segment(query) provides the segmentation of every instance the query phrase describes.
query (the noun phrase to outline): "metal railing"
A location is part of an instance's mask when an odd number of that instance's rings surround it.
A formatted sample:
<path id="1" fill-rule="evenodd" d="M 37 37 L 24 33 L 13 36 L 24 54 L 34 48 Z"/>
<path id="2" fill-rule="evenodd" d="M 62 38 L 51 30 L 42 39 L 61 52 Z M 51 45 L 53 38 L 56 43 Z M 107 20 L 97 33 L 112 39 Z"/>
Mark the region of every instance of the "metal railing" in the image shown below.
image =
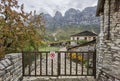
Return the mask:
<path id="1" fill-rule="evenodd" d="M 23 71 L 23 76 L 52 76 L 50 77 L 55 76 L 53 77 L 62 76 L 92 76 L 96 77 L 96 52 L 94 51 L 83 52 L 69 51 L 57 51 L 53 53 L 52 53 L 49 51 L 43 51 L 39 52 L 23 52 L 22 55 Z"/>

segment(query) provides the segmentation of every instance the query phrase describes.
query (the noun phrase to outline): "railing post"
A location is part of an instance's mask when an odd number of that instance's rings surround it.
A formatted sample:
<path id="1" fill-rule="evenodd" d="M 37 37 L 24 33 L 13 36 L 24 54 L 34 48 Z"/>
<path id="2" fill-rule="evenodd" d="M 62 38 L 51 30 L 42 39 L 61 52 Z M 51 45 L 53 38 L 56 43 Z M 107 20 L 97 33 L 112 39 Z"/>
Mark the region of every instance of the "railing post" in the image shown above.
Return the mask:
<path id="1" fill-rule="evenodd" d="M 46 52 L 46 77 L 48 74 L 48 52 Z"/>
<path id="2" fill-rule="evenodd" d="M 58 77 L 60 74 L 60 63 L 61 59 L 60 61 L 61 57 L 60 52 L 58 52 Z"/>
<path id="3" fill-rule="evenodd" d="M 42 75 L 42 53 L 40 53 L 40 75 Z"/>
<path id="4" fill-rule="evenodd" d="M 22 50 L 22 76 L 24 76 L 24 54 Z"/>
<path id="5" fill-rule="evenodd" d="M 64 60 L 65 65 L 64 63 L 65 72 L 65 76 L 66 74 L 66 57 L 67 53 L 65 53 L 65 58 L 64 56 L 65 62 Z"/>
<path id="6" fill-rule="evenodd" d="M 36 61 L 37 59 L 36 58 L 37 54 L 36 56 L 37 52 L 35 50 L 35 75 L 36 77 L 37 66 Z"/>
<path id="7" fill-rule="evenodd" d="M 96 48 L 94 53 L 93 51 L 93 73 L 95 79 L 96 77 Z"/>
<path id="8" fill-rule="evenodd" d="M 70 76 L 72 73 L 72 52 L 70 52 Z"/>
<path id="9" fill-rule="evenodd" d="M 51 59 L 51 74 L 53 77 L 53 59 Z"/>
<path id="10" fill-rule="evenodd" d="M 84 66 L 83 68 L 84 64 L 83 61 L 84 63 L 84 53 L 80 53 L 82 54 L 82 59 L 81 63 L 82 61 L 81 72 L 82 70 L 81 75 L 83 76 L 84 75 L 83 72 Z"/>
<path id="11" fill-rule="evenodd" d="M 89 57 L 90 53 L 90 49 L 87 54 L 87 75 L 89 75 L 89 63 L 90 55 Z"/>

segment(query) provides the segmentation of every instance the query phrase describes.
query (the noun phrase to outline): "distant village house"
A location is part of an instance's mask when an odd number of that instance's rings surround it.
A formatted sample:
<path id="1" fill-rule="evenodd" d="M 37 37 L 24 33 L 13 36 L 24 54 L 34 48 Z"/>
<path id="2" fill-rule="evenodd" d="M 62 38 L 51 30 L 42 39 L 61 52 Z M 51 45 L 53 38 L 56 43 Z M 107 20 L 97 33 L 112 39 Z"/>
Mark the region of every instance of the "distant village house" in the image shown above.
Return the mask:
<path id="1" fill-rule="evenodd" d="M 85 31 L 72 35 L 71 36 L 71 42 L 72 40 L 71 45 L 77 45 L 77 42 L 81 40 L 90 41 L 95 40 L 97 36 L 97 34 L 89 31 Z"/>

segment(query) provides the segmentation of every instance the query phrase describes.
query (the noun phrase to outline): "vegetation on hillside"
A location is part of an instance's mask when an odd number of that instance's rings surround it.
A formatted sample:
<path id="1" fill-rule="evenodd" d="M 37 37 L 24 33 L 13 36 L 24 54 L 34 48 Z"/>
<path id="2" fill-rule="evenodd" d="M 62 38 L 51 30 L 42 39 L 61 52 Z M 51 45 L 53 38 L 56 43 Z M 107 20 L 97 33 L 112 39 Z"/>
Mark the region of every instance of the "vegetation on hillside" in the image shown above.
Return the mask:
<path id="1" fill-rule="evenodd" d="M 49 47 L 47 46 L 43 47 L 43 46 L 39 48 L 39 51 L 59 51 L 60 49 L 60 47 Z"/>
<path id="2" fill-rule="evenodd" d="M 23 5 L 18 5 L 18 1 L 16 0 L 1 0 L 0 7 L 0 58 L 4 56 L 4 54 L 10 53 L 13 52 L 21 52 L 23 50 L 30 50 L 37 49 L 40 45 L 42 42 L 42 34 L 44 31 L 44 26 L 41 21 L 42 21 L 41 17 L 40 15 L 35 18 L 32 18 L 32 12 L 28 13 L 25 13 L 24 10 L 24 5 L 22 4 Z M 39 31 L 39 32 L 37 31 L 38 29 Z M 34 14 L 35 16 L 35 11 Z"/>
<path id="3" fill-rule="evenodd" d="M 45 38 L 50 41 L 53 42 L 55 41 L 54 38 L 53 34 L 56 33 L 56 36 L 55 36 L 57 39 L 57 41 L 66 41 L 70 40 L 70 36 L 74 34 L 79 33 L 86 30 L 90 31 L 95 32 L 98 34 L 100 29 L 99 30 L 99 26 L 97 25 L 81 25 L 79 26 L 67 26 L 59 28 L 57 28 L 57 27 L 53 29 L 51 26 L 51 28 L 47 28 L 46 30 L 46 34 Z"/>

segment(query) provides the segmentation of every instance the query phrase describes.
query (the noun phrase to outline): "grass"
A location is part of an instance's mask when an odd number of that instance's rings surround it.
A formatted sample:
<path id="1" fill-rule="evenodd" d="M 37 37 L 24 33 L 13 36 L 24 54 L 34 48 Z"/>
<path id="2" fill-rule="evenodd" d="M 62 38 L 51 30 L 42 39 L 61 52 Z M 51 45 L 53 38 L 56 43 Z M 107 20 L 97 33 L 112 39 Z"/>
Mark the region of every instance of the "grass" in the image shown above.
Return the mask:
<path id="1" fill-rule="evenodd" d="M 58 47 L 41 47 L 40 46 L 39 51 L 59 51 L 60 48 Z"/>

